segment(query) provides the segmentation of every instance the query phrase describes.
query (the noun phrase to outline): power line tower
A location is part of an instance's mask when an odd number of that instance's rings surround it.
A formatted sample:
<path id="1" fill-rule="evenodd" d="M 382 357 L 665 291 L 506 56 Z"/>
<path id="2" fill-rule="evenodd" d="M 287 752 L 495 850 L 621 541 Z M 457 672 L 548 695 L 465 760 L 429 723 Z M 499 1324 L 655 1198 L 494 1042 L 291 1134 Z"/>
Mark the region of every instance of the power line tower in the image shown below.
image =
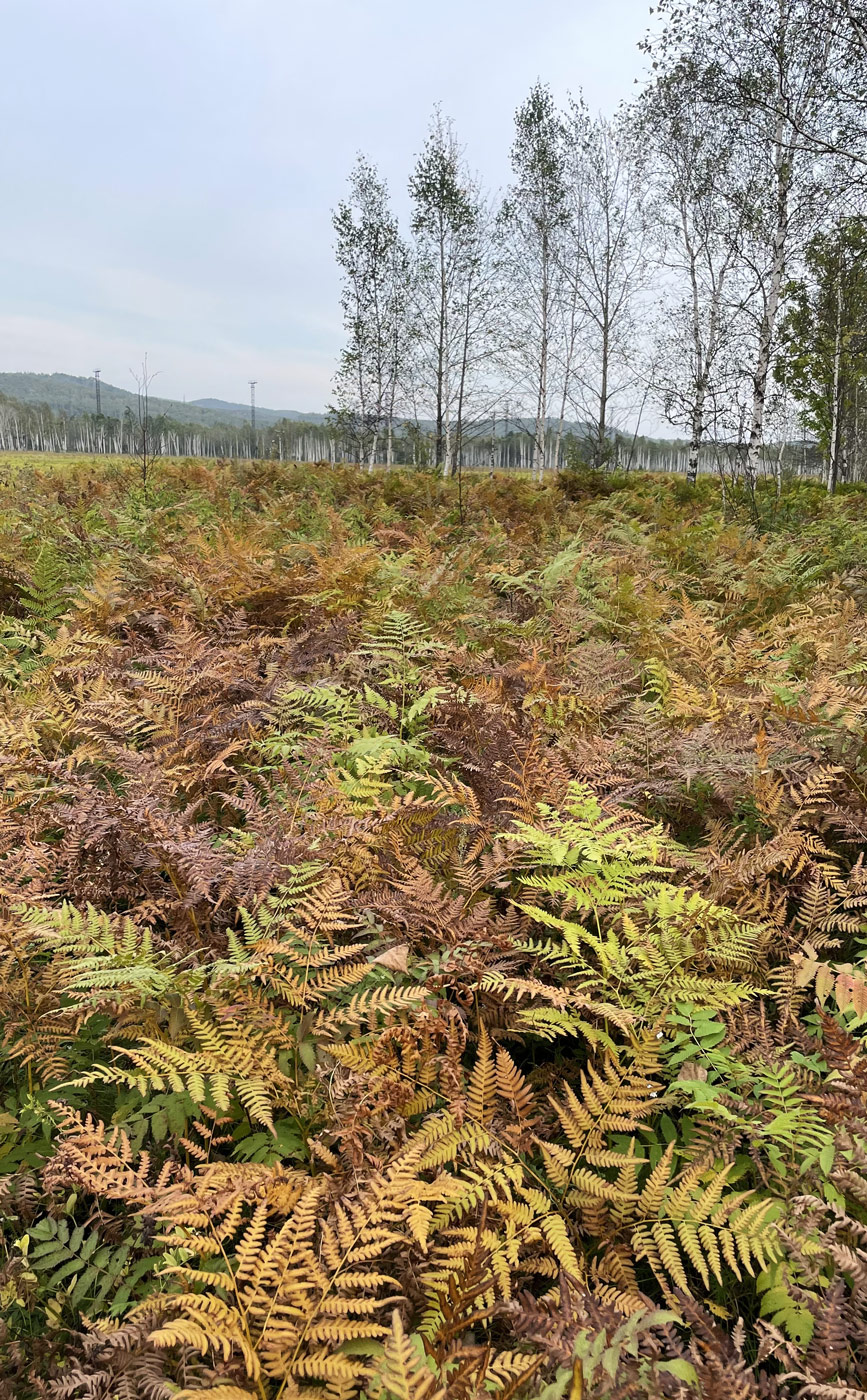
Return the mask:
<path id="1" fill-rule="evenodd" d="M 94 373 L 96 400 L 96 410 L 97 416 L 101 416 L 101 382 L 100 380 L 101 370 L 95 368 Z"/>
<path id="2" fill-rule="evenodd" d="M 249 381 L 250 393 L 251 438 L 251 459 L 254 459 L 256 454 L 256 420 L 255 413 L 256 409 L 255 400 L 255 390 L 257 381 Z"/>

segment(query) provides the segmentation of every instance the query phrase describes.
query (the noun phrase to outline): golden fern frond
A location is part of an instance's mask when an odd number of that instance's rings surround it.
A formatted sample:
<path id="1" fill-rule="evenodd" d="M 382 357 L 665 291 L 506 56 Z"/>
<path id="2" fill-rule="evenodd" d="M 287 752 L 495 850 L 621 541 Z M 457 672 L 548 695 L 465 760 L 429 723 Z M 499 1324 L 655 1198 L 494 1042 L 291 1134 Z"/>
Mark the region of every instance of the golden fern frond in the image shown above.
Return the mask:
<path id="1" fill-rule="evenodd" d="M 377 1400 L 443 1400 L 445 1389 L 437 1385 L 437 1377 L 426 1358 L 421 1337 L 408 1337 L 404 1331 L 399 1312 L 395 1310 L 392 1315 L 390 1330 L 385 1340 L 382 1359 L 367 1382 L 367 1392 Z"/>
<path id="2" fill-rule="evenodd" d="M 229 1384 L 190 1389 L 184 1389 L 175 1393 L 174 1400 L 261 1400 L 261 1396 L 250 1390 Z"/>
<path id="3" fill-rule="evenodd" d="M 130 1206 L 145 1207 L 164 1194 L 171 1178 L 172 1165 L 167 1161 L 151 1180 L 151 1160 L 148 1152 L 140 1153 L 137 1164 L 127 1134 L 118 1126 L 108 1129 L 104 1123 L 82 1115 L 64 1104 L 50 1105 L 57 1111 L 61 1131 L 60 1146 L 46 1171 L 49 1179 L 55 1177 L 65 1182 L 75 1183 L 78 1187 L 98 1198 L 120 1201 Z"/>
<path id="4" fill-rule="evenodd" d="M 378 1019 L 384 1016 L 412 1009 L 425 999 L 424 987 L 395 987 L 383 986 L 364 989 L 356 994 L 344 1005 L 333 1006 L 315 1015 L 311 1028 L 318 1034 L 326 1033 L 330 1026 L 337 1024 L 346 1028 L 367 1025 L 371 1028 L 375 1026 Z"/>
<path id="5" fill-rule="evenodd" d="M 636 1259 L 646 1258 L 662 1284 L 672 1283 L 685 1292 L 690 1292 L 685 1266 L 689 1262 L 709 1289 L 711 1277 L 723 1283 L 723 1259 L 740 1280 L 742 1267 L 751 1275 L 756 1264 L 762 1270 L 778 1256 L 779 1238 L 774 1223 L 778 1203 L 772 1198 L 745 1192 L 724 1192 L 732 1166 L 725 1166 L 702 1185 L 707 1170 L 701 1162 L 693 1165 L 676 1187 L 668 1184 L 673 1152 L 670 1147 L 650 1176 L 634 1207 L 632 1241 Z"/>
<path id="6" fill-rule="evenodd" d="M 209 1099 L 219 1111 L 230 1110 L 232 1092 L 253 1119 L 273 1131 L 272 1107 L 276 1102 L 285 1105 L 293 1100 L 296 1085 L 279 1068 L 267 1035 L 245 1026 L 218 1026 L 188 1006 L 187 1017 L 191 1032 L 198 1042 L 197 1048 L 189 1049 L 167 1041 L 144 1037 L 135 1046 L 115 1046 L 116 1050 L 132 1063 L 133 1069 L 125 1069 L 121 1065 L 99 1066 L 75 1081 L 81 1087 L 93 1082 L 126 1084 L 145 1096 L 150 1092 L 186 1092 L 197 1106 L 207 1106 Z"/>
<path id="7" fill-rule="evenodd" d="M 655 1035 L 651 1033 L 638 1042 L 630 1059 L 625 1064 L 620 1052 L 607 1051 L 599 1069 L 591 1062 L 579 1077 L 580 1096 L 566 1083 L 563 1101 L 551 1099 L 569 1143 L 576 1153 L 583 1154 L 589 1149 L 603 1146 L 608 1131 L 633 1132 L 654 1110 L 656 1096 L 663 1087 L 660 1082 L 650 1078 L 651 1069 L 658 1066 Z"/>
<path id="8" fill-rule="evenodd" d="M 426 1225 L 417 1212 L 426 1195 L 435 1202 L 443 1197 L 443 1183 L 427 1183 L 420 1175 L 421 1165 L 449 1126 L 435 1120 L 427 1124 L 382 1172 L 371 1177 L 358 1194 L 333 1200 L 328 1178 L 286 1182 L 280 1168 L 260 1169 L 257 1176 L 225 1163 L 186 1179 L 161 1204 L 161 1214 L 171 1228 L 165 1243 L 190 1251 L 197 1258 L 209 1258 L 218 1251 L 229 1261 L 229 1272 L 210 1274 L 194 1265 L 171 1265 L 171 1272 L 198 1290 L 168 1296 L 171 1315 L 150 1336 L 155 1347 L 168 1347 L 183 1342 L 202 1352 L 217 1349 L 225 1357 L 240 1356 L 252 1381 L 260 1372 L 285 1381 L 357 1384 L 369 1372 L 360 1352 L 345 1356 L 337 1349 L 350 1342 L 378 1342 L 390 1335 L 376 1315 L 400 1296 L 392 1274 L 378 1265 L 387 1252 L 406 1243 L 406 1229 Z M 276 1175 L 279 1189 L 275 1194 L 268 1186 Z M 253 1211 L 244 1219 L 245 1201 Z"/>
<path id="9" fill-rule="evenodd" d="M 261 1373 L 260 1362 L 250 1338 L 243 1313 L 235 1306 L 213 1295 L 189 1293 L 173 1296 L 172 1307 L 179 1315 L 165 1320 L 149 1334 L 149 1342 L 158 1349 L 168 1349 L 181 1345 L 189 1346 L 204 1355 L 214 1351 L 228 1362 L 237 1351 L 241 1354 L 248 1376 L 255 1381 Z"/>
<path id="10" fill-rule="evenodd" d="M 489 1126 L 493 1116 L 495 1107 L 496 1073 L 490 1037 L 484 1023 L 480 1023 L 477 1058 L 468 1084 L 467 1099 L 469 1113 L 475 1122 L 484 1126 Z"/>

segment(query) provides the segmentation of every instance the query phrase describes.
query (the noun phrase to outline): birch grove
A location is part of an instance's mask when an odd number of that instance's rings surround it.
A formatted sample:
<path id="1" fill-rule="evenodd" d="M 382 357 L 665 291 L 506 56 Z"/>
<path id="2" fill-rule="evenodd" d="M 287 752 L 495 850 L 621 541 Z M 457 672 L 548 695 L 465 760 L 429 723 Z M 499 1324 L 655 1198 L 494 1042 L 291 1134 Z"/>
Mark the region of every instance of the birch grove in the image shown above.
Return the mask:
<path id="1" fill-rule="evenodd" d="M 751 287 L 739 306 L 752 348 L 743 352 L 741 368 L 748 385 L 744 432 L 743 472 L 748 491 L 754 490 L 762 462 L 769 390 L 772 386 L 780 317 L 785 308 L 786 287 L 807 240 L 838 202 L 854 194 L 860 182 L 860 159 L 842 159 L 834 136 L 844 119 L 837 74 L 845 42 L 842 10 L 832 17 L 826 0 L 716 0 L 684 7 L 663 0 L 662 11 L 670 21 L 655 45 L 656 87 L 679 80 L 701 96 L 710 129 L 725 133 L 730 154 L 716 174 L 715 185 L 721 199 L 719 227 L 726 227 L 734 266 Z"/>
<path id="2" fill-rule="evenodd" d="M 844 369 L 859 391 L 842 330 L 836 368 L 813 356 L 811 373 L 832 375 L 820 384 L 781 371 L 790 303 L 813 239 L 867 214 L 867 27 L 863 4 L 847 0 L 660 0 L 651 35 L 640 45 L 649 63 L 634 100 L 611 115 L 589 113 L 579 91 L 560 101 L 542 80 L 516 106 L 510 182 L 499 194 L 472 178 L 455 127 L 438 109 L 410 179 L 409 280 L 403 304 L 408 351 L 394 367 L 405 443 L 412 443 L 412 461 L 450 475 L 484 438 L 493 464 L 497 434 L 516 432 L 525 444 L 514 457 L 538 478 L 547 470 L 628 468 L 638 459 L 642 418 L 683 435 L 670 455 L 692 483 L 716 460 L 753 496 L 760 476 L 820 467 L 830 485 L 867 476 L 864 435 L 849 413 L 845 450 L 816 425 L 810 396 L 841 402 Z M 345 373 L 339 383 L 336 413 L 365 420 L 370 410 Z M 398 238 L 396 218 L 383 207 L 381 213 Z M 374 347 L 380 331 L 372 324 L 363 330 Z M 840 326 L 849 315 L 841 285 Z"/>

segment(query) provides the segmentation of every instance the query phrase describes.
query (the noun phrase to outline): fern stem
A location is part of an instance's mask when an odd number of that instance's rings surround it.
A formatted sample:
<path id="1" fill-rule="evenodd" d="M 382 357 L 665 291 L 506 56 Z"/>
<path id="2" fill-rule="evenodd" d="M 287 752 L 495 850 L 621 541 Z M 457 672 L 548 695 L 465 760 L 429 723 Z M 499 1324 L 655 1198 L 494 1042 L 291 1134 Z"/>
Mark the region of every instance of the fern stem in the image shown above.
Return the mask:
<path id="1" fill-rule="evenodd" d="M 168 875 L 174 889 L 180 901 L 183 902 L 184 894 L 171 866 L 166 863 L 162 867 Z M 188 912 L 197 940 L 199 947 L 204 947 L 204 942 L 200 928 L 193 908 L 188 908 Z"/>
<path id="2" fill-rule="evenodd" d="M 230 1261 L 223 1246 L 222 1240 L 214 1228 L 213 1220 L 209 1218 L 209 1226 L 211 1233 L 226 1267 L 228 1279 L 233 1293 L 237 1302 L 237 1308 L 246 1340 L 252 1354 L 256 1354 L 256 1348 L 250 1331 L 247 1312 L 244 1307 L 231 1265 Z M 261 1374 L 254 1379 L 261 1400 L 268 1400 Z M 264 1334 L 265 1323 L 262 1330 Z"/>

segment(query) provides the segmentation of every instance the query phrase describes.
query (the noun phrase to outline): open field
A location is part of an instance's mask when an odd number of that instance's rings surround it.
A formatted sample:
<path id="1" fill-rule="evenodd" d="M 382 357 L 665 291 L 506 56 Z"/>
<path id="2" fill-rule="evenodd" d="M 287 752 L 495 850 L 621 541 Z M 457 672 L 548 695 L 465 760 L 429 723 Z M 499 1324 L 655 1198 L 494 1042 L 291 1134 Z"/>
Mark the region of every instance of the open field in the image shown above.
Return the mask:
<path id="1" fill-rule="evenodd" d="M 716 483 L 655 476 L 473 477 L 460 507 L 455 486 L 432 475 L 258 463 L 159 462 L 145 496 L 130 462 L 11 456 L 0 461 L 0 754 L 3 772 L 0 1189 L 3 1400 L 194 1396 L 402 1400 L 500 1395 L 762 1400 L 867 1387 L 867 598 L 867 490 L 802 483 L 759 497 L 760 525 L 724 516 Z"/>

